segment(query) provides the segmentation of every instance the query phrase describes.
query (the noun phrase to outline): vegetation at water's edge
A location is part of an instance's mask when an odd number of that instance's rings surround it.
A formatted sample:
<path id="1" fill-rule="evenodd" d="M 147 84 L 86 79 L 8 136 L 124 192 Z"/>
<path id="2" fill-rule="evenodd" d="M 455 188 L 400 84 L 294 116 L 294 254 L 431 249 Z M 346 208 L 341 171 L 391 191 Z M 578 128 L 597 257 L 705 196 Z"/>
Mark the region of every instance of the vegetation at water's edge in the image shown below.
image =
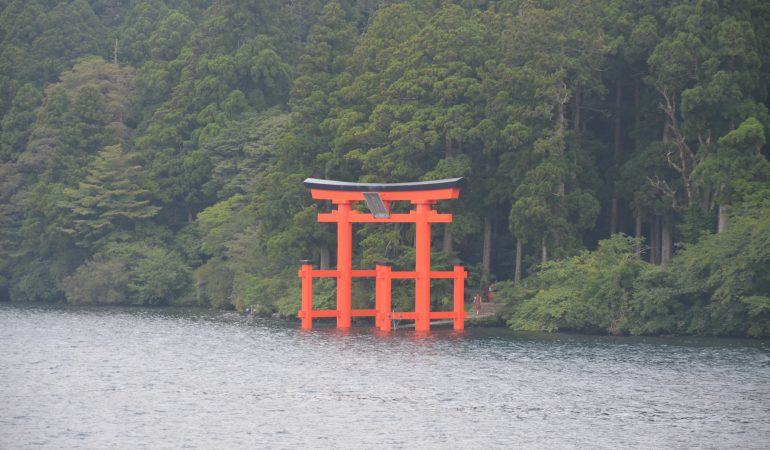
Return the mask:
<path id="1" fill-rule="evenodd" d="M 640 260 L 638 240 L 620 235 L 599 242 L 598 250 L 592 252 L 584 251 L 573 257 L 544 264 L 537 274 L 529 278 L 519 287 L 509 282 L 499 284 L 501 297 L 509 301 L 508 323 L 515 329 L 545 331 L 567 330 L 596 333 L 625 334 L 701 334 L 763 337 L 770 335 L 770 272 L 767 268 L 770 263 L 770 203 L 761 208 L 737 216 L 729 229 L 723 233 L 704 237 L 698 243 L 685 247 L 668 266 L 653 265 Z"/>
<path id="2" fill-rule="evenodd" d="M 316 214 L 331 205 L 313 203 L 301 181 L 307 177 L 360 181 L 397 182 L 464 176 L 469 181 L 459 201 L 436 206 L 455 215 L 451 226 L 434 226 L 434 266 L 469 263 L 471 291 L 495 281 L 497 300 L 510 302 L 506 318 L 514 329 L 643 334 L 678 333 L 769 336 L 770 303 L 770 165 L 768 161 L 770 66 L 770 4 L 761 0 L 590 1 L 544 0 L 288 0 L 132 0 L 0 0 L 0 300 L 160 305 L 189 304 L 294 315 L 299 306 L 298 259 L 311 258 L 321 267 L 334 267 L 335 237 L 333 226 L 316 222 Z M 364 225 L 356 228 L 354 265 L 364 267 L 385 259 L 404 269 L 413 264 L 413 227 Z M 325 279 L 314 286 L 318 307 L 333 305 L 334 283 Z M 357 307 L 373 304 L 373 289 L 364 282 L 353 286 Z M 411 286 L 398 284 L 394 290 L 396 308 L 411 308 Z M 434 308 L 449 304 L 449 286 L 435 283 Z"/>

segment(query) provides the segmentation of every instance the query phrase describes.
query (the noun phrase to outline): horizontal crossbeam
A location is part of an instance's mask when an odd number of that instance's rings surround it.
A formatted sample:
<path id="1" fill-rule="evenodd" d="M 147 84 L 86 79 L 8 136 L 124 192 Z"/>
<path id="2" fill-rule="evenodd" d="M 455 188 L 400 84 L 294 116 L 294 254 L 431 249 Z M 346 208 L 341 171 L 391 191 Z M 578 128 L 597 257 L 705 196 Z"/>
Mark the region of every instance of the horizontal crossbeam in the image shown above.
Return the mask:
<path id="1" fill-rule="evenodd" d="M 337 317 L 338 313 L 337 310 L 314 310 L 310 311 L 310 318 L 320 318 Z M 304 318 L 306 315 L 306 311 L 301 310 L 297 313 L 299 318 Z"/>
<path id="2" fill-rule="evenodd" d="M 394 320 L 415 320 L 418 313 L 409 311 L 410 312 L 392 312 L 389 317 Z M 453 311 L 437 311 L 429 313 L 429 319 L 451 319 L 455 318 L 457 314 Z"/>
<path id="3" fill-rule="evenodd" d="M 311 318 L 324 318 L 337 317 L 338 313 L 337 310 L 315 310 L 311 311 Z M 393 312 L 390 314 L 390 318 L 396 320 L 415 320 L 417 313 L 408 311 L 406 312 Z M 350 312 L 353 317 L 375 317 L 378 312 L 374 309 L 355 309 Z M 430 319 L 451 319 L 455 317 L 456 313 L 452 311 L 435 311 L 430 313 Z M 299 311 L 298 316 L 300 318 L 304 317 L 304 311 Z"/>
<path id="4" fill-rule="evenodd" d="M 312 318 L 321 318 L 338 317 L 338 310 L 312 310 L 310 314 Z M 374 309 L 352 309 L 351 312 L 351 316 L 356 317 L 374 317 L 377 315 L 377 311 Z M 300 318 L 304 317 L 304 311 L 298 311 L 298 317 Z"/>
<path id="5" fill-rule="evenodd" d="M 357 211 L 352 211 L 348 212 L 345 221 L 352 223 L 416 223 L 419 219 L 416 211 L 413 210 L 408 213 L 390 214 L 389 218 L 376 218 L 371 214 L 362 213 Z M 445 214 L 439 213 L 434 210 L 430 210 L 427 215 L 427 223 L 452 223 L 452 214 Z M 337 210 L 326 213 L 318 213 L 318 221 L 322 223 L 331 223 L 341 221 L 341 216 Z"/>
<path id="6" fill-rule="evenodd" d="M 338 276 L 338 271 L 333 269 L 329 270 L 313 270 L 309 272 L 312 278 L 334 278 Z M 430 271 L 430 279 L 453 279 L 457 277 L 457 273 L 454 271 Z M 417 272 L 413 271 L 392 271 L 390 277 L 393 279 L 417 279 Z M 352 270 L 352 277 L 358 278 L 375 277 L 377 272 L 374 270 Z"/>

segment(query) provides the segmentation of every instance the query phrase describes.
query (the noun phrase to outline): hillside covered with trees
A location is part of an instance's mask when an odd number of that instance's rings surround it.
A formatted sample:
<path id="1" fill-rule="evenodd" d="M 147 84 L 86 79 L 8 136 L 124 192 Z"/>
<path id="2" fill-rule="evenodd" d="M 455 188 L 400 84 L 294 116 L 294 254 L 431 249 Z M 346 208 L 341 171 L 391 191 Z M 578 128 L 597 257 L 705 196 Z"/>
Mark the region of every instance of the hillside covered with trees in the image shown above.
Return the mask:
<path id="1" fill-rule="evenodd" d="M 133 0 L 0 0 L 0 299 L 8 301 L 64 301 L 75 304 L 182 304 L 296 314 L 299 304 L 298 259 L 312 258 L 321 267 L 335 266 L 334 227 L 316 222 L 316 213 L 330 206 L 313 202 L 301 181 L 307 177 L 391 183 L 463 176 L 468 181 L 459 201 L 438 207 L 455 215 L 454 224 L 434 227 L 434 265 L 468 262 L 473 289 L 496 281 L 497 298 L 509 301 L 509 324 L 516 329 L 643 334 L 677 333 L 770 336 L 770 113 L 770 3 L 764 0 L 410 0 Z M 367 225 L 356 228 L 354 266 L 386 260 L 407 268 L 413 259 L 413 228 Z M 355 303 L 373 302 L 373 291 L 363 283 L 354 288 Z M 333 283 L 318 282 L 318 300 L 333 302 Z M 395 303 L 408 308 L 407 289 Z M 446 302 L 439 285 L 434 303 Z"/>

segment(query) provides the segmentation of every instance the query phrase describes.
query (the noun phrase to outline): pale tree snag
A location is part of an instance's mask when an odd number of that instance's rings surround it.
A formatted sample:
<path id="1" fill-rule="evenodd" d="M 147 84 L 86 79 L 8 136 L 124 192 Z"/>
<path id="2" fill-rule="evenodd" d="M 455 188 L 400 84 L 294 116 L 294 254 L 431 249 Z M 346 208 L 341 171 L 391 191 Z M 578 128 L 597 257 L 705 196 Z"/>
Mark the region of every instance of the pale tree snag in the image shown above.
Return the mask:
<path id="1" fill-rule="evenodd" d="M 635 252 L 640 255 L 642 250 L 641 248 L 642 228 L 642 214 L 641 209 L 637 207 L 635 217 L 635 237 L 636 241 L 635 248 Z"/>
<path id="2" fill-rule="evenodd" d="M 685 195 L 685 202 L 682 206 L 672 197 L 672 207 L 676 210 L 688 209 L 693 205 L 694 192 L 692 178 L 692 173 L 699 163 L 699 159 L 688 143 L 680 127 L 677 115 L 677 101 L 676 94 L 669 93 L 667 89 L 658 87 L 658 91 L 663 96 L 664 104 L 660 105 L 666 117 L 665 134 L 673 139 L 673 149 L 667 152 L 666 157 L 667 164 L 680 175 Z M 670 197 L 670 187 L 666 184 L 667 190 L 661 189 L 663 183 L 653 183 L 653 186 L 659 189 L 666 195 Z M 710 131 L 704 141 L 700 136 L 698 140 L 705 144 L 709 143 L 711 140 Z"/>
<path id="3" fill-rule="evenodd" d="M 649 262 L 654 264 L 658 264 L 660 260 L 660 233 L 661 223 L 660 216 L 655 216 L 654 220 L 651 222 L 650 231 L 650 249 Z"/>
<path id="4" fill-rule="evenodd" d="M 521 278 L 522 248 L 522 244 L 520 239 L 517 239 L 516 242 L 515 268 L 514 279 L 514 284 L 517 285 L 520 283 Z"/>
<path id="5" fill-rule="evenodd" d="M 451 231 L 450 224 L 445 224 L 444 231 L 442 243 L 442 252 L 447 255 L 451 254 L 453 250 L 453 246 L 452 235 Z"/>
<path id="6" fill-rule="evenodd" d="M 665 265 L 669 262 L 672 256 L 673 246 L 673 226 L 671 220 L 666 217 L 665 216 L 662 222 L 661 233 L 661 241 L 660 264 Z"/>
<path id="7" fill-rule="evenodd" d="M 320 258 L 319 266 L 320 270 L 328 270 L 331 266 L 330 262 L 331 260 L 331 256 L 330 252 L 329 247 L 325 246 L 319 247 L 319 260 Z"/>
<path id="8" fill-rule="evenodd" d="M 492 217 L 488 214 L 484 216 L 483 233 L 482 265 L 482 283 L 488 283 L 490 279 L 491 267 L 492 237 Z"/>
<path id="9" fill-rule="evenodd" d="M 722 233 L 728 229 L 729 225 L 729 218 L 731 210 L 731 205 L 719 205 L 718 214 L 718 233 Z"/>
<path id="10" fill-rule="evenodd" d="M 649 183 L 660 192 L 671 200 L 671 205 L 674 210 L 680 210 L 681 207 L 679 203 L 676 191 L 672 188 L 670 186 L 665 180 L 661 180 L 657 175 L 653 177 L 646 177 Z"/>

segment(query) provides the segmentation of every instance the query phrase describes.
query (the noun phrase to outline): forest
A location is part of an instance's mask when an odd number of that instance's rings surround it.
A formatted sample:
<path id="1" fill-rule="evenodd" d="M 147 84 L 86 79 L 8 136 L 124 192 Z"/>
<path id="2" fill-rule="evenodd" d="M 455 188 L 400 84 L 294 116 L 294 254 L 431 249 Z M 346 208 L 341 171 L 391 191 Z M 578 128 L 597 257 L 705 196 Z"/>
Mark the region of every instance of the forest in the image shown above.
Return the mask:
<path id="1" fill-rule="evenodd" d="M 436 206 L 455 215 L 453 224 L 434 226 L 433 261 L 435 268 L 463 260 L 469 268 L 469 293 L 493 283 L 497 301 L 507 302 L 506 323 L 514 329 L 622 334 L 680 334 L 770 337 L 770 113 L 770 3 L 765 0 L 240 0 L 0 0 L 0 301 L 87 304 L 190 305 L 294 316 L 300 304 L 298 260 L 309 259 L 322 268 L 334 267 L 336 246 L 334 225 L 317 223 L 315 215 L 331 206 L 313 201 L 301 182 L 307 177 L 366 182 L 399 182 L 465 177 L 461 200 Z M 355 228 L 354 268 L 387 260 L 404 269 L 414 262 L 414 230 L 408 226 L 370 224 Z M 315 287 L 318 306 L 334 304 L 334 283 L 322 281 Z M 365 283 L 353 286 L 356 305 L 373 304 L 373 289 Z M 393 291 L 397 308 L 410 308 L 411 286 Z M 436 285 L 433 301 L 439 309 L 449 296 Z"/>

